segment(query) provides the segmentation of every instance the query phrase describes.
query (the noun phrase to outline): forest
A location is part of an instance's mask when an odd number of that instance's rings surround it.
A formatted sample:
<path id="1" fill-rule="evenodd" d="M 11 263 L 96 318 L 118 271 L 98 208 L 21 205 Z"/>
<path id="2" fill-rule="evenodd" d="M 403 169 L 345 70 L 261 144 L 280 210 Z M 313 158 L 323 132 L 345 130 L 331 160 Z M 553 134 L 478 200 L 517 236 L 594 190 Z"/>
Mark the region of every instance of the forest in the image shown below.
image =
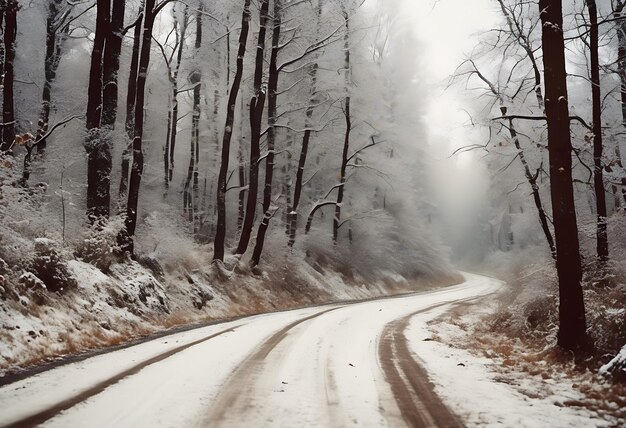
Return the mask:
<path id="1" fill-rule="evenodd" d="M 170 220 L 197 243 L 212 243 L 213 261 L 223 261 L 227 252 L 238 257 L 251 252 L 250 266 L 260 264 L 268 230 L 281 229 L 291 248 L 307 233 L 327 228 L 334 244 L 352 240 L 355 233 L 365 240 L 390 229 L 359 226 L 370 218 L 392 223 L 409 223 L 402 216 L 416 205 L 413 179 L 390 186 L 389 164 L 400 163 L 404 152 L 417 150 L 398 136 L 397 122 L 404 120 L 394 99 L 395 83 L 380 77 L 393 68 L 393 59 L 384 54 L 389 37 L 382 25 L 376 35 L 359 22 L 350 25 L 362 4 L 291 2 L 254 5 L 231 2 L 211 6 L 170 1 L 155 4 L 123 1 L 105 3 L 53 1 L 33 6 L 8 1 L 4 11 L 3 151 L 18 177 L 12 177 L 20 187 L 31 190 L 41 184 L 62 195 L 45 201 L 57 208 L 45 225 L 63 241 L 86 227 L 96 234 L 120 218 L 115 253 L 136 256 L 137 228 L 144 228 L 146 211 L 178 211 Z M 45 32 L 19 32 L 18 15 L 27 26 L 30 21 L 46 22 Z M 84 152 L 67 148 L 68 136 L 81 129 Z M 45 60 L 25 63 L 28 55 L 44 54 Z M 349 192 L 350 183 L 368 190 Z M 85 68 L 88 59 L 88 73 L 76 74 L 77 68 Z M 372 99 L 381 101 L 372 111 Z"/>
<path id="2" fill-rule="evenodd" d="M 415 86 L 412 68 L 402 64 L 410 44 L 389 48 L 393 36 L 403 40 L 409 34 L 408 23 L 394 25 L 386 12 L 355 2 L 264 1 L 260 2 L 107 1 L 103 2 L 58 0 L 31 3 L 7 2 L 3 9 L 3 63 L 2 274 L 7 318 L 16 310 L 29 318 L 34 301 L 94 322 L 97 335 L 79 340 L 106 342 L 145 328 L 125 321 L 118 331 L 102 331 L 100 324 L 115 325 L 76 305 L 76 293 L 98 307 L 103 301 L 114 312 L 120 309 L 175 324 L 231 311 L 250 311 L 257 307 L 286 307 L 340 292 L 324 281 L 324 293 L 297 290 L 317 272 L 344 272 L 349 281 L 372 281 L 377 294 L 407 286 L 406 279 L 419 277 L 434 284 L 458 277 L 444 255 L 446 251 L 429 229 L 428 183 L 419 146 L 412 139 L 424 134 L 411 112 L 417 101 L 404 88 Z M 259 296 L 258 284 L 268 283 L 267 272 L 281 276 L 280 282 L 297 281 L 292 290 L 284 283 L 278 287 L 288 297 Z M 207 308 L 204 304 L 223 293 L 226 301 L 246 308 Z M 82 283 L 96 281 L 107 274 L 106 286 L 84 289 Z M 256 285 L 246 292 L 229 285 L 249 280 Z M 185 296 L 171 304 L 167 284 Z M 43 314 L 36 324 L 60 323 Z M 375 31 L 368 22 L 374 14 L 381 23 Z M 53 355 L 46 342 L 35 345 Z"/>
<path id="3" fill-rule="evenodd" d="M 482 0 L 473 6 L 454 0 L 414 2 L 399 0 L 0 0 L 0 96 L 2 101 L 0 175 L 0 373 L 10 376 L 54 360 L 201 323 L 333 302 L 357 301 L 471 284 L 478 274 L 502 284 L 491 294 L 459 297 L 446 313 L 427 323 L 436 341 L 485 356 L 516 373 L 575 385 L 576 396 L 562 406 L 586 408 L 618 427 L 626 417 L 626 2 L 619 0 Z M 443 324 L 463 331 L 450 338 Z"/>

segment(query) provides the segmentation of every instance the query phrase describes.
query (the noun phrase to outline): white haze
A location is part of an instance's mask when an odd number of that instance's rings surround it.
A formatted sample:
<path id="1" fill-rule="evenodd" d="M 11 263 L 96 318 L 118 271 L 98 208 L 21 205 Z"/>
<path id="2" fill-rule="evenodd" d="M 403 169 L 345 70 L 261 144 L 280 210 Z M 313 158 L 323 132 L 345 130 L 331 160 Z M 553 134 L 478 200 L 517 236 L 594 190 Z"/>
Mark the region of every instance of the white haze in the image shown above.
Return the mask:
<path id="1" fill-rule="evenodd" d="M 485 238 L 485 232 L 477 226 L 488 213 L 488 197 L 489 177 L 479 153 L 465 153 L 453 155 L 457 148 L 485 140 L 488 134 L 486 129 L 472 126 L 468 105 L 472 103 L 471 96 L 462 86 L 448 86 L 450 77 L 462 61 L 467 58 L 477 44 L 481 33 L 488 30 L 498 18 L 491 0 L 433 0 L 423 1 L 401 0 L 379 0 L 379 7 L 396 14 L 398 20 L 409 28 L 419 43 L 413 45 L 413 55 L 406 55 L 404 67 L 415 71 L 415 80 L 419 82 L 421 102 L 420 114 L 428 142 L 429 163 L 431 186 L 431 204 L 436 207 L 434 216 L 437 220 L 438 232 L 444 241 L 452 250 L 455 261 L 462 263 L 477 263 L 488 249 L 486 245 L 477 247 Z"/>

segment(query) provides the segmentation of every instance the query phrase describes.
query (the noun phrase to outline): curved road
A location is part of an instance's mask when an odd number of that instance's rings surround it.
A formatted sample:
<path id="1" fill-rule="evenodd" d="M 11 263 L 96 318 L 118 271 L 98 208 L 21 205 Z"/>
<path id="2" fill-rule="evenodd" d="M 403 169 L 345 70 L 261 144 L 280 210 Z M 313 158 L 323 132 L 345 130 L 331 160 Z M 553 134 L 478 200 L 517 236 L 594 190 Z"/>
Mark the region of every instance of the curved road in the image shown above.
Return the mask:
<path id="1" fill-rule="evenodd" d="M 52 427 L 303 427 L 462 426 L 462 421 L 452 414 L 433 392 L 427 376 L 410 350 L 409 342 L 427 337 L 406 337 L 405 330 L 412 317 L 431 318 L 448 307 L 487 295 L 498 289 L 500 282 L 481 276 L 466 274 L 466 282 L 457 286 L 404 296 L 347 304 L 336 304 L 255 316 L 178 333 L 138 345 L 56 368 L 0 388 L 0 427 L 26 427 L 42 425 Z"/>

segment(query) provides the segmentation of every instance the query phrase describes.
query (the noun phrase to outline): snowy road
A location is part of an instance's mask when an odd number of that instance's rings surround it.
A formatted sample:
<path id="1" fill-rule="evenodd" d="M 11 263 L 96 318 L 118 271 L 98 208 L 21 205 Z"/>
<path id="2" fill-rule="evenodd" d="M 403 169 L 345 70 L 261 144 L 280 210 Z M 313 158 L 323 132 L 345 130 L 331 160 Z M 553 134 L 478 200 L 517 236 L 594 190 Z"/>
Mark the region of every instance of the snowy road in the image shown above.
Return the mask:
<path id="1" fill-rule="evenodd" d="M 429 320 L 447 307 L 492 293 L 500 286 L 500 282 L 485 277 L 467 274 L 467 281 L 460 285 L 412 295 L 350 304 L 337 304 L 249 317 L 176 334 L 53 369 L 0 388 L 0 427 L 26 427 L 41 424 L 52 427 L 201 427 L 209 426 L 240 427 L 277 426 L 281 427 L 398 426 L 456 426 L 460 424 L 433 393 L 425 372 L 417 363 L 409 342 L 424 340 L 428 334 L 411 330 L 411 338 L 405 335 L 409 322 L 416 319 Z"/>

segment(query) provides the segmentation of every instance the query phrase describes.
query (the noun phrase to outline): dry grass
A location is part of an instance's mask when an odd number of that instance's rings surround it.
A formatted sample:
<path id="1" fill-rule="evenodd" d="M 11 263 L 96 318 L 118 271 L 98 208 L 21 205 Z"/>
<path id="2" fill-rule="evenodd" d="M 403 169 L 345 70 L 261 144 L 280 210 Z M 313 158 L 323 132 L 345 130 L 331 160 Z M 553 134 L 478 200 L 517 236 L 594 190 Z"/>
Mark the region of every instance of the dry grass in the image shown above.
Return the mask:
<path id="1" fill-rule="evenodd" d="M 160 261 L 165 267 L 164 288 L 167 292 L 165 305 L 173 311 L 167 313 L 155 302 L 142 300 L 136 286 L 127 286 L 126 280 L 140 281 L 146 270 L 135 265 L 112 270 L 110 283 L 93 285 L 93 290 L 81 286 L 62 294 L 44 294 L 45 300 L 38 299 L 32 290 L 20 288 L 13 298 L 0 302 L 7 310 L 21 317 L 15 324 L 45 325 L 49 336 L 30 339 L 13 331 L 0 331 L 0 342 L 14 349 L 0 357 L 0 369 L 12 369 L 33 365 L 63 356 L 126 343 L 137 338 L 187 325 L 277 310 L 284 310 L 336 301 L 341 292 L 353 298 L 396 294 L 422 289 L 434 285 L 420 278 L 410 280 L 380 279 L 377 286 L 371 280 L 360 277 L 346 266 L 341 280 L 328 276 L 333 271 L 317 264 L 319 276 L 310 270 L 295 269 L 287 257 L 282 265 L 278 262 L 265 272 L 247 269 L 227 273 L 216 271 L 207 255 L 196 251 L 177 256 L 173 253 L 166 262 Z M 209 295 L 206 305 L 199 308 L 193 302 L 199 291 Z M 18 301 L 19 296 L 28 296 L 30 303 L 23 305 Z M 445 285 L 456 282 L 458 278 L 444 278 Z"/>
<path id="2" fill-rule="evenodd" d="M 521 314 L 538 317 L 533 323 L 518 323 L 510 309 L 519 296 L 519 292 L 509 291 L 498 295 L 497 310 L 482 315 L 480 322 L 468 318 L 466 314 L 475 314 L 481 308 L 476 304 L 466 304 L 458 306 L 443 317 L 433 323 L 445 323 L 457 327 L 461 333 L 457 335 L 450 345 L 479 354 L 492 360 L 495 364 L 498 381 L 515 386 L 521 392 L 532 398 L 546 398 L 550 393 L 550 385 L 562 382 L 573 382 L 573 388 L 583 395 L 585 399 L 565 401 L 562 405 L 585 408 L 601 416 L 624 422 L 626 418 L 626 384 L 609 382 L 597 374 L 598 356 L 589 354 L 584 361 L 577 360 L 570 354 L 555 346 L 553 333 L 554 327 L 545 325 L 553 315 L 548 309 L 554 302 L 544 299 L 530 302 Z M 531 391 L 519 386 L 518 379 L 528 377 L 536 378 L 536 384 L 545 386 Z"/>

